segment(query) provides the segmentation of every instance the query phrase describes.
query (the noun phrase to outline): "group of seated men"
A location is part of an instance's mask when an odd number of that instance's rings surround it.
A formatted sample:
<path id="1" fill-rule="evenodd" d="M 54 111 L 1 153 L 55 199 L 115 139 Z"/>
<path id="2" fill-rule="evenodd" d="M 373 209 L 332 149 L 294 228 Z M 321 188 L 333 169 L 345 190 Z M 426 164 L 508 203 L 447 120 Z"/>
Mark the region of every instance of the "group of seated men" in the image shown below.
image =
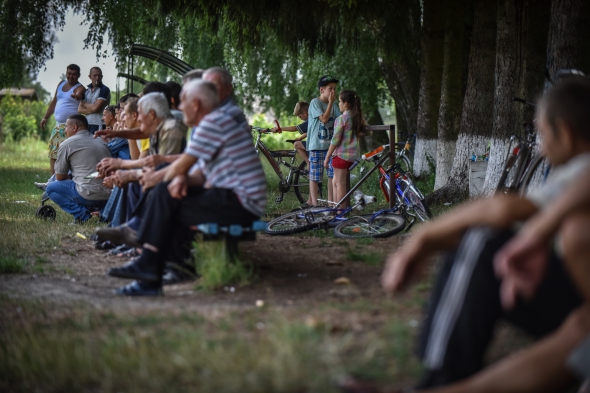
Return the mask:
<path id="1" fill-rule="evenodd" d="M 154 91 L 154 84 L 144 90 L 142 97 L 123 97 L 121 104 L 121 118 L 126 127 L 96 131 L 94 137 L 88 131 L 84 116 L 72 115 L 67 121 L 67 138 L 59 148 L 56 170 L 56 181 L 48 183 L 47 192 L 49 197 L 78 221 L 86 221 L 95 209 L 103 207 L 101 217 L 111 222 L 110 226 L 96 229 L 97 245 L 104 248 L 120 245 L 132 251 L 136 258 L 124 266 L 108 271 L 111 276 L 135 280 L 116 291 L 120 295 L 145 296 L 162 294 L 162 285 L 180 282 L 194 277 L 194 265 L 186 262 L 191 259 L 190 248 L 194 233 L 190 228 L 202 223 L 236 224 L 249 225 L 264 213 L 266 202 L 266 179 L 259 159 L 252 145 L 250 130 L 246 117 L 233 98 L 232 75 L 223 68 L 215 67 L 202 72 L 191 72 L 185 76 L 181 95 L 175 102 L 180 110 L 172 114 L 170 101 L 163 92 Z M 132 141 L 149 139 L 149 148 L 136 159 L 127 160 L 111 157 L 104 139 L 123 138 Z M 187 126 L 193 128 L 187 145 Z M 98 179 L 87 175 L 95 171 L 99 172 Z M 176 116 L 182 113 L 182 122 Z"/>

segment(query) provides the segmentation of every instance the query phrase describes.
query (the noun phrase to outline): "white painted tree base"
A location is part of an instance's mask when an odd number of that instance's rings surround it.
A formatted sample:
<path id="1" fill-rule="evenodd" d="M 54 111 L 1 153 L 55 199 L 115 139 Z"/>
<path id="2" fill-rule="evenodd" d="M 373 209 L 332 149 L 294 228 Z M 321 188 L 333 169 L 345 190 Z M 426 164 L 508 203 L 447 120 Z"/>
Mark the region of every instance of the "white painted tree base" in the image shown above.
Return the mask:
<path id="1" fill-rule="evenodd" d="M 429 160 L 433 163 L 436 163 L 437 139 L 421 139 L 417 138 L 416 143 L 414 155 L 414 166 L 413 171 L 415 176 L 419 177 L 423 175 L 427 175 L 431 173 L 431 170 L 428 162 Z"/>
<path id="2" fill-rule="evenodd" d="M 435 184 L 434 189 L 435 191 L 441 188 L 446 186 L 447 184 L 455 156 L 456 145 L 456 141 L 443 141 L 439 140 L 437 144 L 437 156 L 436 173 Z"/>

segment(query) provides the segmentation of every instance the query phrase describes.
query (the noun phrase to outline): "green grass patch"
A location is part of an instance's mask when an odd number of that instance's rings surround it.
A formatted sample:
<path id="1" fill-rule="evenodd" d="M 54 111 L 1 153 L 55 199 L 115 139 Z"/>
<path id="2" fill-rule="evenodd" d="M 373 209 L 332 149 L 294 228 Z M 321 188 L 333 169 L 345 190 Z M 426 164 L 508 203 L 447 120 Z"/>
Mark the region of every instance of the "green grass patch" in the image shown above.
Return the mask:
<path id="1" fill-rule="evenodd" d="M 354 261 L 358 261 L 366 263 L 372 266 L 377 266 L 383 264 L 383 256 L 381 253 L 370 251 L 367 252 L 362 249 L 358 248 L 352 249 L 354 248 L 348 248 L 344 255 L 347 260 Z"/>
<path id="2" fill-rule="evenodd" d="M 418 361 L 410 355 L 416 329 L 401 321 L 393 319 L 371 327 L 327 317 L 335 310 L 328 309 L 320 316 L 302 315 L 288 316 L 264 309 L 255 309 L 230 313 L 219 319 L 207 320 L 195 313 L 187 311 L 177 315 L 161 314 L 116 316 L 109 312 L 102 313 L 79 307 L 74 316 L 61 313 L 54 317 L 43 304 L 0 298 L 0 314 L 3 320 L 0 324 L 0 389 L 4 391 L 69 391 L 134 392 L 157 391 L 178 392 L 182 391 L 215 392 L 337 392 L 333 381 L 346 373 L 380 382 L 411 383 L 420 371 Z"/>
<path id="3" fill-rule="evenodd" d="M 239 286 L 248 284 L 255 278 L 254 273 L 251 267 L 246 265 L 237 259 L 232 261 L 226 250 L 225 244 L 221 241 L 198 241 L 194 242 L 194 254 L 197 272 L 201 277 L 198 283 L 199 289 L 211 290 L 218 289 L 224 286 L 231 285 Z"/>

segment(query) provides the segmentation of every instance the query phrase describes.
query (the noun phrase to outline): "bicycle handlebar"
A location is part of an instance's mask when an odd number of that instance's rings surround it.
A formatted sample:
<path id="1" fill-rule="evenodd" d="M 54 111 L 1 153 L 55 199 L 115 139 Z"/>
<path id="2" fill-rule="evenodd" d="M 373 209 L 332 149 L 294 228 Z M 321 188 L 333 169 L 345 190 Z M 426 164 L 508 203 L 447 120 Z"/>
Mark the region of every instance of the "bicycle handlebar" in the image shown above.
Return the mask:
<path id="1" fill-rule="evenodd" d="M 518 97 L 513 97 L 513 101 L 514 101 L 527 105 L 534 107 L 536 107 L 538 106 L 534 103 Z"/>
<path id="2" fill-rule="evenodd" d="M 376 155 L 381 153 L 391 145 L 387 144 L 385 145 L 379 146 L 379 147 L 370 152 L 366 153 L 359 158 L 355 160 L 349 169 L 349 171 L 352 171 L 361 161 L 370 159 L 372 157 L 376 156 Z"/>

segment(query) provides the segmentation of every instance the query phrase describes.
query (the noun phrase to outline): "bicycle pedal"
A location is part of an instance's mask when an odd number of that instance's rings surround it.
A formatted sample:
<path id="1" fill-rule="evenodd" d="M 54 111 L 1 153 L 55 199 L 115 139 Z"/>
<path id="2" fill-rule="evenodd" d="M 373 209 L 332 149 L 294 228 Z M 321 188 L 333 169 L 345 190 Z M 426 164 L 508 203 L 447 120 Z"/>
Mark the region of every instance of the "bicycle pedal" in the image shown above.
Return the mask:
<path id="1" fill-rule="evenodd" d="M 283 201 L 283 195 L 280 195 L 282 196 L 276 198 L 275 201 L 275 203 L 279 203 Z"/>

